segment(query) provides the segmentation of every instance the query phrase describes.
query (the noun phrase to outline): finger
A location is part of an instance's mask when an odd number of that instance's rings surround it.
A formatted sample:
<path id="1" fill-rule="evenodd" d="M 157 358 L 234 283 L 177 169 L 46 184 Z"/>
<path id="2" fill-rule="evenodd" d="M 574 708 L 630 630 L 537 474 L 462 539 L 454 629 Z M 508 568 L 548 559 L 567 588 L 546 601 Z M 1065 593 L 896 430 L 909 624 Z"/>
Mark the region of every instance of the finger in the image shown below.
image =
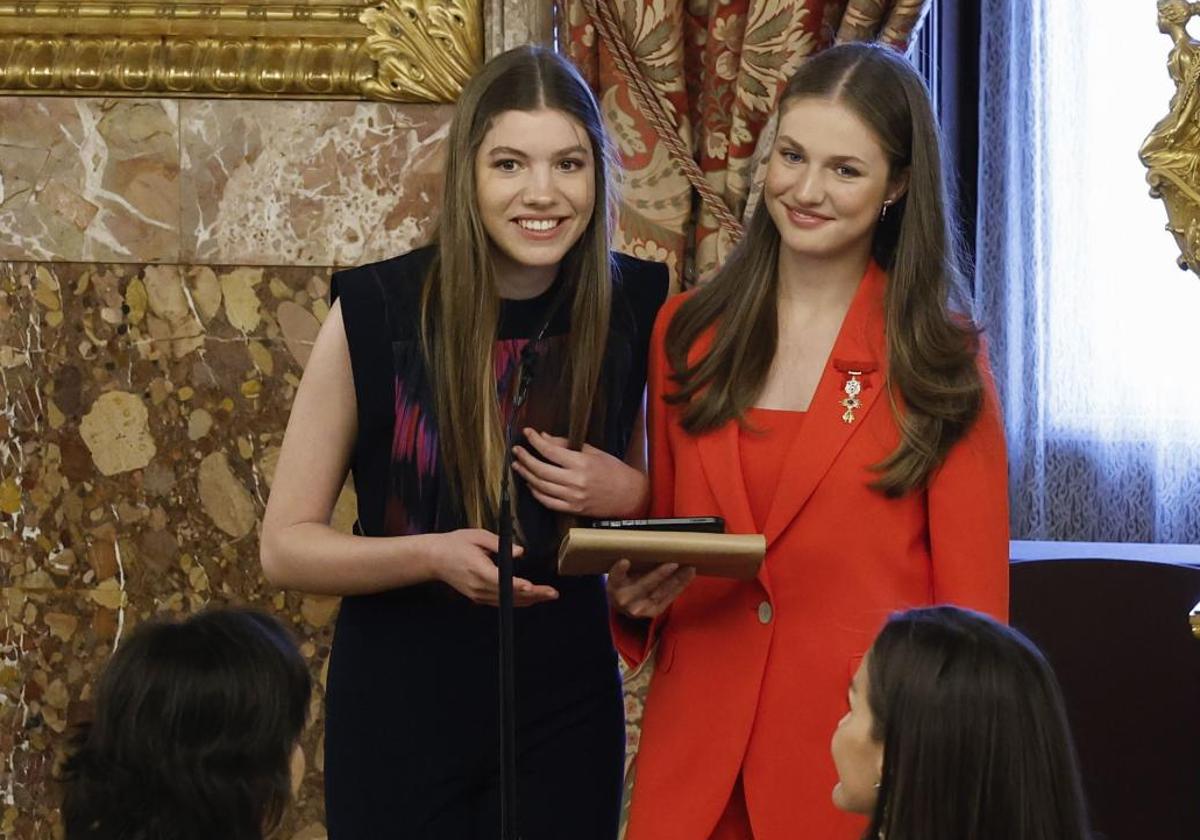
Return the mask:
<path id="1" fill-rule="evenodd" d="M 543 432 L 532 430 L 544 440 L 548 441 L 552 444 L 574 453 L 578 452 L 570 447 L 570 443 L 568 439 L 560 436 L 556 436 Z"/>
<path id="2" fill-rule="evenodd" d="M 647 601 L 649 595 L 674 573 L 678 568 L 677 564 L 670 563 L 655 568 L 639 576 L 629 578 L 627 583 L 613 593 L 618 605 L 631 612 L 638 603 Z"/>
<path id="3" fill-rule="evenodd" d="M 522 606 L 558 598 L 558 592 L 552 587 L 534 584 L 525 578 L 513 577 L 513 598 L 514 606 Z M 472 597 L 475 603 L 499 606 L 499 570 L 493 566 L 490 574 L 481 569 Z"/>
<path id="4" fill-rule="evenodd" d="M 678 570 L 665 581 L 650 592 L 648 598 L 656 604 L 666 605 L 670 603 L 682 593 L 695 577 L 695 568 L 687 567 Z"/>
<path id="5" fill-rule="evenodd" d="M 642 600 L 652 600 L 651 595 L 669 580 L 677 568 L 674 564 L 667 564 L 656 568 L 633 580 L 625 593 L 627 603 L 635 603 Z"/>
<path id="6" fill-rule="evenodd" d="M 483 529 L 465 529 L 462 533 L 471 543 L 490 553 L 495 553 L 499 548 L 499 537 L 496 533 Z"/>
<path id="7" fill-rule="evenodd" d="M 679 568 L 678 564 L 669 563 L 657 566 L 639 575 L 631 575 L 630 585 L 639 597 L 644 597 L 672 576 Z"/>
<path id="8" fill-rule="evenodd" d="M 465 529 L 464 533 L 469 541 L 490 555 L 496 554 L 499 550 L 499 535 L 484 529 Z M 524 547 L 514 543 L 512 547 L 514 557 L 520 557 L 525 551 Z"/>
<path id="9" fill-rule="evenodd" d="M 579 466 L 580 453 L 570 448 L 567 440 L 545 434 L 532 429 L 524 429 L 526 438 L 533 448 L 546 458 L 563 467 L 574 468 Z"/>
<path id="10" fill-rule="evenodd" d="M 569 483 L 571 479 L 571 470 L 553 463 L 548 463 L 536 457 L 528 450 L 518 445 L 513 447 L 513 453 L 515 457 L 514 464 L 518 463 L 528 471 L 546 480 L 561 483 Z"/>
<path id="11" fill-rule="evenodd" d="M 532 464 L 519 458 L 513 461 L 513 467 L 516 472 L 529 483 L 537 486 L 545 492 L 556 494 L 554 488 L 562 488 L 562 493 L 574 492 L 574 488 L 570 481 L 570 473 L 562 468 L 552 466 L 536 460 L 526 452 L 526 457 L 532 459 Z M 521 448 L 515 447 L 514 452 Z"/>
<path id="12" fill-rule="evenodd" d="M 577 512 L 572 504 L 562 499 L 542 493 L 531 486 L 531 495 L 541 504 L 546 508 L 553 511 L 567 513 Z"/>
<path id="13" fill-rule="evenodd" d="M 531 594 L 514 595 L 513 604 L 514 608 L 526 608 L 558 599 L 557 593 L 550 595 L 543 593 L 539 593 L 535 595 Z M 474 602 L 479 605 L 488 606 L 498 608 L 499 604 L 498 595 L 494 597 L 476 599 Z"/>
<path id="14" fill-rule="evenodd" d="M 666 605 L 661 605 L 644 598 L 635 602 L 625 609 L 626 614 L 632 617 L 642 619 L 653 619 L 659 615 L 666 609 Z"/>
<path id="15" fill-rule="evenodd" d="M 525 593 L 533 592 L 540 589 L 549 589 L 549 587 L 538 585 L 533 583 L 527 579 L 514 576 L 513 581 L 514 591 L 519 591 Z"/>
<path id="16" fill-rule="evenodd" d="M 631 562 L 627 559 L 621 559 L 616 562 L 609 571 L 608 574 L 610 585 L 614 587 L 621 587 L 628 579 L 628 573 L 631 567 Z"/>
<path id="17" fill-rule="evenodd" d="M 555 600 L 559 597 L 558 591 L 552 587 L 541 585 L 532 585 L 529 590 L 518 593 L 514 593 L 514 605 L 521 606 L 526 606 L 538 603 Z"/>
<path id="18" fill-rule="evenodd" d="M 498 606 L 499 594 L 497 586 L 489 586 L 485 584 L 474 584 L 464 593 L 474 603 L 479 605 Z"/>
<path id="19" fill-rule="evenodd" d="M 538 480 L 517 469 L 517 473 L 524 479 L 531 492 L 544 503 L 543 498 L 556 500 L 568 509 L 577 506 L 578 491 L 564 486 Z"/>

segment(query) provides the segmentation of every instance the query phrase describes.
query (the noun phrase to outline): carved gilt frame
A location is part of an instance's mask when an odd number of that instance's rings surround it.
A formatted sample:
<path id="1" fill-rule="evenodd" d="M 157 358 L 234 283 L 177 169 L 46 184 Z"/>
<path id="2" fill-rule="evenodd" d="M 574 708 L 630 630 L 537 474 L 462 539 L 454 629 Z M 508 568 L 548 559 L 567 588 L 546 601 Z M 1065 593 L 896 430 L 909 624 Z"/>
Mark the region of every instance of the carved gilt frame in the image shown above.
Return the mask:
<path id="1" fill-rule="evenodd" d="M 1177 259 L 1179 267 L 1200 274 L 1200 42 L 1190 36 L 1187 27 L 1192 18 L 1200 15 L 1200 3 L 1181 0 L 1158 0 L 1158 30 L 1171 38 L 1173 44 L 1168 54 L 1167 70 L 1177 88 L 1170 102 L 1168 112 L 1151 131 L 1139 151 L 1140 159 L 1146 168 L 1151 197 L 1161 199 L 1167 212 L 1166 230 L 1173 235 L 1180 253 Z"/>
<path id="2" fill-rule="evenodd" d="M 464 83 L 483 61 L 483 0 L 326 0 L 279 0 L 249 3 L 214 0 L 0 0 L 0 94 L 29 94 L 339 98 L 419 102 L 455 101 Z"/>

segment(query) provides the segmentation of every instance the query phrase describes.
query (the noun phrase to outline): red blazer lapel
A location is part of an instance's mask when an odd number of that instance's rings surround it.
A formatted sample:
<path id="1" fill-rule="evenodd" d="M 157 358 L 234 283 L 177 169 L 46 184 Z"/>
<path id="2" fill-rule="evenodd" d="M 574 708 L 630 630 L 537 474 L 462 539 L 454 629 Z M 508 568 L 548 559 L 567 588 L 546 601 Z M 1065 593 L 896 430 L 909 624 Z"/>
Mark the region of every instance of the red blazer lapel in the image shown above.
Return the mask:
<path id="1" fill-rule="evenodd" d="M 758 533 L 750 506 L 741 464 L 739 437 L 739 422 L 731 421 L 710 432 L 695 439 L 698 454 L 707 482 L 725 520 L 727 533 L 748 534 Z M 765 562 L 759 569 L 758 578 L 769 596 L 771 589 Z"/>
<path id="2" fill-rule="evenodd" d="M 769 548 L 798 514 L 846 444 L 862 424 L 885 390 L 887 357 L 884 330 L 883 296 L 886 280 L 884 272 L 872 261 L 854 296 L 810 405 L 799 434 L 789 449 L 764 529 Z M 862 384 L 857 399 L 859 406 L 849 409 L 842 402 L 849 397 L 845 387 L 852 377 L 852 371 L 862 374 L 853 377 Z"/>
<path id="3" fill-rule="evenodd" d="M 739 428 L 737 422 L 731 422 L 695 439 L 701 463 L 710 488 L 726 521 L 726 531 L 730 533 L 757 533 L 754 522 L 743 477 L 739 444 Z"/>

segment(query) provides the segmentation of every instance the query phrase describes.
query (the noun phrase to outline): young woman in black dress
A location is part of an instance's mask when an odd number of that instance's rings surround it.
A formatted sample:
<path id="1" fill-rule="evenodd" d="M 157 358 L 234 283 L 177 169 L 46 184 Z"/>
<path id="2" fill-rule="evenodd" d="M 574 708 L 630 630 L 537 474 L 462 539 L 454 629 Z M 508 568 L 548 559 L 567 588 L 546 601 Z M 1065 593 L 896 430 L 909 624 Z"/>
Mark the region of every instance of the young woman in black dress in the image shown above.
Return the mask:
<path id="1" fill-rule="evenodd" d="M 610 157 L 596 101 L 574 68 L 550 51 L 525 46 L 492 59 L 465 88 L 448 136 L 443 209 L 434 245 L 394 259 L 334 274 L 332 309 L 318 337 L 294 403 L 263 526 L 262 561 L 268 580 L 289 589 L 342 595 L 327 683 L 325 778 L 330 840 L 495 838 L 499 824 L 497 688 L 497 509 L 509 421 L 521 436 L 514 502 L 520 550 L 516 558 L 515 604 L 519 822 L 523 840 L 612 840 L 616 833 L 624 750 L 622 699 L 601 579 L 557 577 L 553 561 L 566 516 L 619 517 L 639 514 L 647 499 L 641 410 L 649 332 L 668 285 L 665 267 L 610 253 Z M 337 534 L 327 523 L 348 469 L 359 495 L 356 535 Z M 529 399 L 514 412 L 515 376 L 523 354 L 530 363 Z M 533 470 L 550 494 L 532 490 L 525 480 Z"/>

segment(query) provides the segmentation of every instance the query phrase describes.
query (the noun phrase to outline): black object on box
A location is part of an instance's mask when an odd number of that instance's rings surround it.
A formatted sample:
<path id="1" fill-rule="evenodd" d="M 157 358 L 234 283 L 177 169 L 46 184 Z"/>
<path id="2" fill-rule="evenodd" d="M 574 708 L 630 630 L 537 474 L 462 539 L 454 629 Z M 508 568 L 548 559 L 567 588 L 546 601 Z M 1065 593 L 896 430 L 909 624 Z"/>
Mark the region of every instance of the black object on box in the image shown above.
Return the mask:
<path id="1" fill-rule="evenodd" d="M 605 529 L 651 531 L 676 531 L 706 533 L 725 533 L 725 522 L 723 518 L 711 516 L 700 516 L 698 517 L 681 517 L 605 520 L 598 520 L 592 523 L 592 527 Z"/>

